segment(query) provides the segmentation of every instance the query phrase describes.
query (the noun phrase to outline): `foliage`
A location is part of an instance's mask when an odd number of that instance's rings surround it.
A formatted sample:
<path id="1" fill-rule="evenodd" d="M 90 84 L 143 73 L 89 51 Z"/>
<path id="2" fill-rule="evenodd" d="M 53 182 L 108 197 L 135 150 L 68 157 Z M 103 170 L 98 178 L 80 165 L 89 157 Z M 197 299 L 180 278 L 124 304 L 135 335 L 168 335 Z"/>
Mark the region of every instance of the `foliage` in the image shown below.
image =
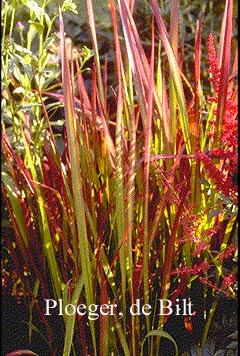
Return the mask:
<path id="1" fill-rule="evenodd" d="M 49 2 L 23 1 L 4 2 L 3 16 L 2 107 L 2 190 L 14 235 L 14 241 L 6 234 L 4 241 L 10 259 L 21 282 L 21 292 L 30 302 L 29 336 L 36 330 L 33 321 L 33 310 L 37 310 L 52 355 L 116 355 L 158 354 L 164 337 L 177 348 L 174 338 L 164 330 L 169 318 L 158 313 L 159 299 L 168 299 L 174 304 L 190 297 L 192 282 L 197 280 L 204 286 L 202 305 L 206 305 L 210 292 L 211 304 L 209 309 L 194 305 L 194 309 L 203 315 L 205 326 L 200 342 L 205 345 L 219 298 L 236 298 L 236 281 L 237 189 L 236 185 L 237 161 L 237 86 L 235 74 L 237 70 L 237 54 L 233 56 L 231 44 L 233 8 L 232 0 L 226 1 L 218 45 L 214 43 L 215 37 L 209 33 L 208 46 L 208 66 L 210 81 L 207 90 L 201 84 L 201 36 L 205 16 L 199 18 L 195 32 L 193 55 L 194 76 L 188 78 L 184 72 L 184 53 L 179 51 L 178 0 L 171 1 L 170 25 L 167 30 L 157 0 L 150 1 L 153 19 L 146 24 L 151 35 L 148 51 L 144 48 L 134 17 L 134 2 L 109 0 L 114 40 L 114 57 L 116 88 L 111 96 L 116 110 L 110 110 L 107 61 L 102 61 L 99 51 L 92 1 L 86 0 L 92 44 L 92 48 L 74 49 L 65 34 L 62 12 L 76 9 L 71 1 L 66 1 L 51 19 L 45 10 Z M 59 324 L 64 324 L 64 335 L 54 333 L 54 324 L 45 312 L 45 299 L 63 300 L 63 311 L 69 303 L 75 306 L 83 303 L 90 312 L 93 305 L 105 305 L 105 313 L 111 305 L 116 305 L 116 314 L 106 316 L 100 313 L 91 318 L 87 315 L 53 314 Z M 28 26 L 16 21 L 15 14 L 18 5 L 23 6 L 29 17 Z M 150 305 L 151 311 L 134 315 L 128 311 L 137 302 Z M 86 88 L 85 73 L 92 55 L 91 89 Z M 55 38 L 52 30 L 54 21 L 59 16 L 59 32 Z M 19 42 L 13 41 L 14 25 L 19 37 Z M 187 328 L 191 330 L 191 319 L 183 318 Z M 63 126 L 62 132 L 56 131 L 56 114 L 58 123 Z M 5 286 L 12 281 L 5 270 Z M 64 337 L 64 345 L 58 346 L 58 339 Z"/>

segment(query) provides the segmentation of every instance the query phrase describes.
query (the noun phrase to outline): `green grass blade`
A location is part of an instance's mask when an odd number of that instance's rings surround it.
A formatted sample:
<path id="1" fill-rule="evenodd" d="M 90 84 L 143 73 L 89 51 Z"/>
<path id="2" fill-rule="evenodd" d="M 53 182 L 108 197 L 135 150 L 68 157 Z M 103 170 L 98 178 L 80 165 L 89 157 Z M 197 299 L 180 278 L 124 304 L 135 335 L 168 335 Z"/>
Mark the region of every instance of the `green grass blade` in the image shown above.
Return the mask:
<path id="1" fill-rule="evenodd" d="M 143 355 L 143 346 L 145 342 L 148 337 L 158 336 L 159 337 L 163 337 L 169 340 L 174 344 L 175 348 L 176 351 L 175 356 L 178 356 L 178 347 L 175 341 L 171 336 L 170 334 L 162 330 L 153 330 L 149 332 L 148 333 L 145 337 L 143 341 L 142 347 L 141 350 L 141 356 Z"/>
<path id="2" fill-rule="evenodd" d="M 159 31 L 160 37 L 167 55 L 170 68 L 170 73 L 171 73 L 178 102 L 181 127 L 183 133 L 184 141 L 185 139 L 187 153 L 191 154 L 191 149 L 189 137 L 190 137 L 189 133 L 188 118 L 185 99 L 182 83 L 181 76 L 181 72 L 174 53 L 169 41 L 165 25 L 164 24 L 160 10 L 156 0 L 151 0 L 151 3 L 156 21 L 157 27 Z M 177 123 L 174 124 L 177 125 Z"/>
<path id="3" fill-rule="evenodd" d="M 93 46 L 95 51 L 96 65 L 97 73 L 98 85 L 100 97 L 101 104 L 104 109 L 105 107 L 105 98 L 103 84 L 101 72 L 100 60 L 99 55 L 97 38 L 96 33 L 93 8 L 92 0 L 86 0 L 87 10 L 91 35 Z"/>
<path id="4" fill-rule="evenodd" d="M 63 82 L 64 104 L 67 132 L 68 146 L 70 158 L 72 182 L 72 186 L 74 202 L 74 208 L 78 234 L 78 238 L 76 242 L 79 247 L 79 255 L 83 276 L 83 280 L 85 291 L 86 302 L 87 306 L 94 303 L 92 280 L 91 262 L 86 223 L 82 185 L 82 180 L 80 162 L 80 150 L 76 125 L 76 115 L 74 107 L 74 102 L 73 85 L 71 79 L 68 60 L 67 59 L 65 43 L 64 26 L 61 11 L 59 11 L 60 34 L 61 44 L 62 77 Z M 94 323 L 90 320 L 90 325 L 92 336 L 93 346 L 96 354 L 96 345 Z"/>
<path id="5" fill-rule="evenodd" d="M 74 328 L 76 316 L 75 314 L 71 315 L 70 315 L 65 318 L 66 324 L 65 336 L 64 341 L 64 345 L 63 356 L 70 356 L 74 332 Z M 78 303 L 79 297 L 81 295 L 84 284 L 84 280 L 83 275 L 81 275 L 76 284 L 73 293 L 70 303 L 71 304 L 76 308 Z M 63 293 L 64 295 L 68 293 L 68 283 Z M 63 300 L 67 301 L 66 295 L 63 299 Z"/>

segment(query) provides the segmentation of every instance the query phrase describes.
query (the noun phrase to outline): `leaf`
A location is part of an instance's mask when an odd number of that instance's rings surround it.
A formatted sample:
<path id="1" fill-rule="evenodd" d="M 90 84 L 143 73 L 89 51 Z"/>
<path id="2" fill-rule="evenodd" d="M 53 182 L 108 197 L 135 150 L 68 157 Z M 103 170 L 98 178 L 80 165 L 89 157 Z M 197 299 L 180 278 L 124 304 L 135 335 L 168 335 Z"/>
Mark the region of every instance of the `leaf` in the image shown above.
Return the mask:
<path id="1" fill-rule="evenodd" d="M 76 14 L 78 14 L 77 7 L 77 5 L 71 0 L 64 0 L 61 10 L 63 12 L 67 11 L 71 11 Z"/>
<path id="2" fill-rule="evenodd" d="M 180 121 L 182 131 L 183 135 L 186 145 L 187 154 L 191 153 L 191 148 L 189 131 L 189 127 L 187 111 L 185 97 L 181 77 L 181 72 L 177 61 L 170 43 L 169 40 L 165 24 L 164 24 L 160 9 L 156 0 L 151 0 L 151 4 L 156 21 L 157 26 L 159 33 L 160 38 L 163 44 L 168 60 L 170 68 L 170 72 L 173 80 L 174 86 L 175 91 L 178 102 Z"/>
<path id="3" fill-rule="evenodd" d="M 36 16 L 39 21 L 40 19 L 40 17 L 43 12 L 44 12 L 43 8 L 40 7 L 36 1 L 30 0 L 22 0 L 22 3 L 27 7 L 33 12 L 34 16 Z"/>
<path id="4" fill-rule="evenodd" d="M 231 47 L 232 27 L 232 23 L 233 1 L 231 0 L 226 1 L 224 17 L 222 24 L 221 37 L 220 35 L 219 62 L 219 67 L 221 68 L 220 81 L 217 106 L 217 117 L 216 119 L 220 130 L 218 130 L 217 142 L 218 144 L 221 134 L 222 124 L 225 112 L 225 108 L 227 99 L 228 84 L 230 67 L 231 55 Z"/>
<path id="5" fill-rule="evenodd" d="M 72 183 L 73 197 L 77 230 L 78 234 L 73 242 L 76 246 L 80 257 L 83 276 L 83 282 L 85 290 L 86 300 L 87 306 L 94 303 L 92 278 L 91 267 L 91 258 L 90 260 L 91 248 L 88 239 L 87 226 L 83 193 L 82 178 L 82 173 L 80 161 L 81 154 L 80 153 L 79 134 L 77 130 L 76 118 L 76 114 L 74 106 L 74 97 L 73 90 L 74 84 L 71 77 L 69 65 L 67 57 L 66 49 L 64 25 L 61 11 L 59 8 L 60 41 L 61 47 L 62 79 L 63 83 L 64 106 L 65 112 L 67 137 L 71 170 Z M 95 329 L 94 323 L 90 320 L 90 326 L 93 343 L 93 347 L 96 351 Z"/>
<path id="6" fill-rule="evenodd" d="M 48 345 L 48 341 L 43 332 L 40 331 L 38 327 L 37 327 L 31 322 L 25 322 L 24 320 L 24 323 L 28 325 L 30 331 L 31 329 L 31 332 L 34 331 L 39 334 L 42 339 L 43 339 L 46 344 L 47 345 Z"/>
<path id="7" fill-rule="evenodd" d="M 40 36 L 41 35 L 43 34 L 43 29 L 44 29 L 43 25 L 37 22 L 29 21 L 30 26 L 32 26 Z"/>
<path id="8" fill-rule="evenodd" d="M 17 224 L 21 233 L 21 236 L 24 242 L 25 246 L 28 246 L 28 238 L 26 229 L 24 213 L 18 197 L 15 191 L 14 186 L 14 181 L 4 172 L 3 171 L 2 177 L 2 181 L 6 189 L 7 195 L 13 209 L 16 221 Z"/>
<path id="9" fill-rule="evenodd" d="M 69 356 L 71 351 L 72 342 L 74 331 L 74 327 L 76 316 L 76 314 L 72 314 L 74 315 L 69 315 L 66 320 L 66 329 L 64 343 L 64 347 L 63 356 Z M 84 280 L 83 275 L 81 275 L 75 286 L 73 294 L 71 301 L 71 304 L 77 307 L 78 300 L 83 288 Z M 64 292 L 64 300 L 66 300 L 66 296 L 68 287 L 70 280 L 66 285 Z"/>
<path id="10" fill-rule="evenodd" d="M 174 344 L 175 348 L 176 351 L 175 356 L 178 356 L 178 347 L 175 341 L 171 336 L 171 335 L 166 332 L 162 330 L 153 330 L 149 332 L 148 333 L 145 337 L 143 341 L 141 352 L 141 356 L 143 355 L 143 348 L 144 342 L 145 342 L 147 337 L 156 336 L 163 337 L 169 340 Z"/>

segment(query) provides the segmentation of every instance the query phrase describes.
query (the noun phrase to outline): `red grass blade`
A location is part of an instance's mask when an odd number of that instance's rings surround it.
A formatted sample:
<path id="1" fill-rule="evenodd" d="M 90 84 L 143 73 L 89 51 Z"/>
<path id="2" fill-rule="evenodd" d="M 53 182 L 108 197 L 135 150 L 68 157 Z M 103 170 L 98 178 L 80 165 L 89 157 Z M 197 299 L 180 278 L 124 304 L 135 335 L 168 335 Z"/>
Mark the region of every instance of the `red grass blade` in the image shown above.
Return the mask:
<path id="1" fill-rule="evenodd" d="M 231 47 L 232 27 L 233 5 L 233 0 L 227 0 L 226 3 L 224 17 L 222 24 L 222 28 L 221 32 L 219 54 L 219 66 L 221 69 L 220 80 L 220 84 L 218 96 L 217 111 L 217 118 L 216 116 L 217 123 L 217 127 L 222 128 L 222 124 L 224 115 L 228 89 L 228 83 L 230 67 L 231 53 Z M 217 137 L 217 142 L 219 142 L 221 134 L 220 130 L 218 130 Z"/>

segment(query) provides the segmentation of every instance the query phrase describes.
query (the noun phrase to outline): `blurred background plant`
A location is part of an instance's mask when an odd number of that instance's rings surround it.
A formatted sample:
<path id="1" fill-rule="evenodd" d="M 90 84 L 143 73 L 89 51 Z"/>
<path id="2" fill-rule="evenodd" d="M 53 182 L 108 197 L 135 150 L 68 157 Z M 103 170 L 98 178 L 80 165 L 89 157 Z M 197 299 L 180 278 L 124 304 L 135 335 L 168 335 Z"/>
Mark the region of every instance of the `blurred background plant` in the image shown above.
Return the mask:
<path id="1" fill-rule="evenodd" d="M 2 3 L 2 190 L 5 203 L 2 222 L 2 282 L 4 295 L 13 295 L 27 310 L 28 342 L 33 351 L 54 355 L 157 355 L 177 354 L 175 340 L 180 352 L 187 351 L 194 355 L 209 348 L 208 337 L 218 346 L 219 336 L 214 330 L 223 306 L 229 306 L 229 315 L 236 317 L 237 274 L 237 94 L 236 10 L 231 0 L 216 8 L 211 0 L 204 6 L 198 2 L 154 1 L 119 2 L 100 3 L 109 7 L 103 25 L 97 4 L 86 1 L 85 13 L 70 0 L 62 2 L 22 0 Z M 63 299 L 64 306 L 69 303 L 101 304 L 116 303 L 123 314 L 122 319 L 101 316 L 96 320 L 88 320 L 86 316 L 44 316 L 44 298 Z M 195 313 L 192 317 L 158 316 L 158 298 L 172 300 L 187 298 L 193 302 Z M 152 306 L 152 315 L 130 316 L 129 307 L 138 299 Z M 237 329 L 234 321 L 221 336 L 225 338 Z M 40 352 L 34 342 L 36 334 L 40 335 Z"/>

